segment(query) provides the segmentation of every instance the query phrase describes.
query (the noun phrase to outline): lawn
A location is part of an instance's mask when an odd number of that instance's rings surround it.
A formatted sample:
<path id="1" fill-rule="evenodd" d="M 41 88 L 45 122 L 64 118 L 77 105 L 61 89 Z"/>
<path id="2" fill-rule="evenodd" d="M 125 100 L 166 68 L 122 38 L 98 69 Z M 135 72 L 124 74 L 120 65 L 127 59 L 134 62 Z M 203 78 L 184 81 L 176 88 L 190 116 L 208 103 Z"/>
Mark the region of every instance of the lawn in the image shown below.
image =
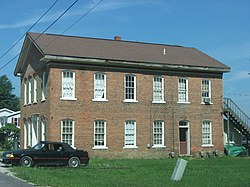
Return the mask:
<path id="1" fill-rule="evenodd" d="M 211 186 L 215 187 L 220 186 L 235 187 L 239 186 L 244 187 L 250 187 L 250 157 L 240 158 L 231 158 L 223 157 L 221 158 L 193 159 L 186 159 L 188 163 L 181 182 L 175 182 L 170 179 L 176 163 L 177 159 L 119 159 L 115 160 L 94 158 L 87 167 L 76 168 L 60 167 L 39 167 L 29 168 L 15 167 L 12 169 L 18 177 L 22 178 L 36 184 L 44 186 L 59 187 L 109 187 L 115 186 L 120 187 L 138 187 L 142 186 L 144 187 L 179 186 L 184 187 L 188 186 L 192 187 L 197 186 Z"/>

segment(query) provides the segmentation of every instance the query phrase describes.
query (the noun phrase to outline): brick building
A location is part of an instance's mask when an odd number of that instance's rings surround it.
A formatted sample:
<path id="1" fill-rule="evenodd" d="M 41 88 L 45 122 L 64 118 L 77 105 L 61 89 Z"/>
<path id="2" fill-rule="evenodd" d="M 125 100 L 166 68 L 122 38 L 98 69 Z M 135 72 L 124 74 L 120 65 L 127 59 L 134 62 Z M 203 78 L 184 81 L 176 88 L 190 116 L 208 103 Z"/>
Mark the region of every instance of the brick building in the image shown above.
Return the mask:
<path id="1" fill-rule="evenodd" d="M 41 140 L 64 141 L 79 149 L 87 149 L 92 156 L 113 157 L 165 157 L 171 152 L 182 155 L 188 155 L 197 153 L 201 151 L 212 151 L 216 150 L 223 151 L 222 85 L 222 77 L 224 72 L 229 72 L 230 68 L 198 50 L 193 48 L 179 46 L 123 41 L 119 36 L 113 40 L 56 35 L 33 33 L 27 33 L 14 74 L 21 77 L 21 147 L 32 146 Z"/>

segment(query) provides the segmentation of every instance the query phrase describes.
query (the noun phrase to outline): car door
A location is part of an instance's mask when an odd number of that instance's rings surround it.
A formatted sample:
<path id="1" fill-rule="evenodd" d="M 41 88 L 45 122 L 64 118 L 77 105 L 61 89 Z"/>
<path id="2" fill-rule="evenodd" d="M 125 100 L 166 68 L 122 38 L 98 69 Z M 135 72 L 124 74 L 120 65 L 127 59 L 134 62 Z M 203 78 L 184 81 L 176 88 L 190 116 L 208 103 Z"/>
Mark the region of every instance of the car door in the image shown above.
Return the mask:
<path id="1" fill-rule="evenodd" d="M 49 146 L 49 150 L 47 156 L 48 154 L 47 164 L 58 165 L 62 165 L 64 160 L 63 157 L 64 157 L 63 155 L 64 151 L 61 144 L 50 144 Z"/>

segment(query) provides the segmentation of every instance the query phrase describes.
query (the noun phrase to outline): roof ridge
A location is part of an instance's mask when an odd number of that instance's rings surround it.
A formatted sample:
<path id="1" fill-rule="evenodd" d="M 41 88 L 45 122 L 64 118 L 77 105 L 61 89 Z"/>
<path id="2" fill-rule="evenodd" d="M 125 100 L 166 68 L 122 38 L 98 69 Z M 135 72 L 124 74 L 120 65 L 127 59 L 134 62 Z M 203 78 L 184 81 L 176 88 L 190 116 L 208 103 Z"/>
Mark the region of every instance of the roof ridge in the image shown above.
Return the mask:
<path id="1" fill-rule="evenodd" d="M 132 43 L 144 44 L 153 45 L 166 46 L 173 47 L 190 48 L 194 48 L 192 47 L 188 47 L 175 44 L 164 44 L 162 43 L 158 44 L 160 43 L 144 42 L 137 41 L 123 40 L 118 40 L 103 38 L 88 37 L 80 36 L 65 35 L 61 34 L 45 33 L 41 34 L 43 33 L 33 32 L 28 32 L 28 34 L 32 33 L 33 34 L 44 35 L 48 35 L 57 37 L 61 37 L 78 38 L 87 39 L 100 40 L 113 42 L 117 42 Z"/>

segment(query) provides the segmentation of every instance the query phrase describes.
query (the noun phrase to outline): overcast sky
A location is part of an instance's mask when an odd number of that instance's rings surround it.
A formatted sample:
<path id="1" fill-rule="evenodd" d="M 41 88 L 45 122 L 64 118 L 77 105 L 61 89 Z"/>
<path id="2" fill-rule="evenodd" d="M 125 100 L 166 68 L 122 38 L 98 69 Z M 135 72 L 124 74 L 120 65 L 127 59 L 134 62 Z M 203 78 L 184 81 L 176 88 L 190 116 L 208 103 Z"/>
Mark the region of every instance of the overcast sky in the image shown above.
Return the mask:
<path id="1" fill-rule="evenodd" d="M 105 0 L 94 9 L 91 13 L 86 16 L 70 29 L 65 32 L 68 27 L 96 4 L 100 0 L 79 0 L 62 18 L 45 32 L 50 33 L 102 38 L 112 39 L 116 35 L 120 35 L 123 40 L 180 45 L 188 47 L 194 47 L 200 50 L 232 68 L 231 72 L 224 74 L 224 85 L 223 87 L 224 97 L 231 97 L 250 117 L 250 74 L 250 33 L 250 0 Z M 14 43 L 20 39 L 23 35 L 56 0 L 2 0 L 0 8 L 0 56 L 2 56 Z M 56 4 L 31 31 L 34 32 L 42 32 L 76 0 L 59 0 Z M 12 82 L 15 88 L 15 94 L 19 96 L 20 92 L 19 78 L 13 76 L 14 69 L 17 62 L 17 57 L 5 67 L 0 69 L 0 75 L 6 74 Z M 2 67 L 20 52 L 23 40 L 0 59 L 0 66 Z"/>

